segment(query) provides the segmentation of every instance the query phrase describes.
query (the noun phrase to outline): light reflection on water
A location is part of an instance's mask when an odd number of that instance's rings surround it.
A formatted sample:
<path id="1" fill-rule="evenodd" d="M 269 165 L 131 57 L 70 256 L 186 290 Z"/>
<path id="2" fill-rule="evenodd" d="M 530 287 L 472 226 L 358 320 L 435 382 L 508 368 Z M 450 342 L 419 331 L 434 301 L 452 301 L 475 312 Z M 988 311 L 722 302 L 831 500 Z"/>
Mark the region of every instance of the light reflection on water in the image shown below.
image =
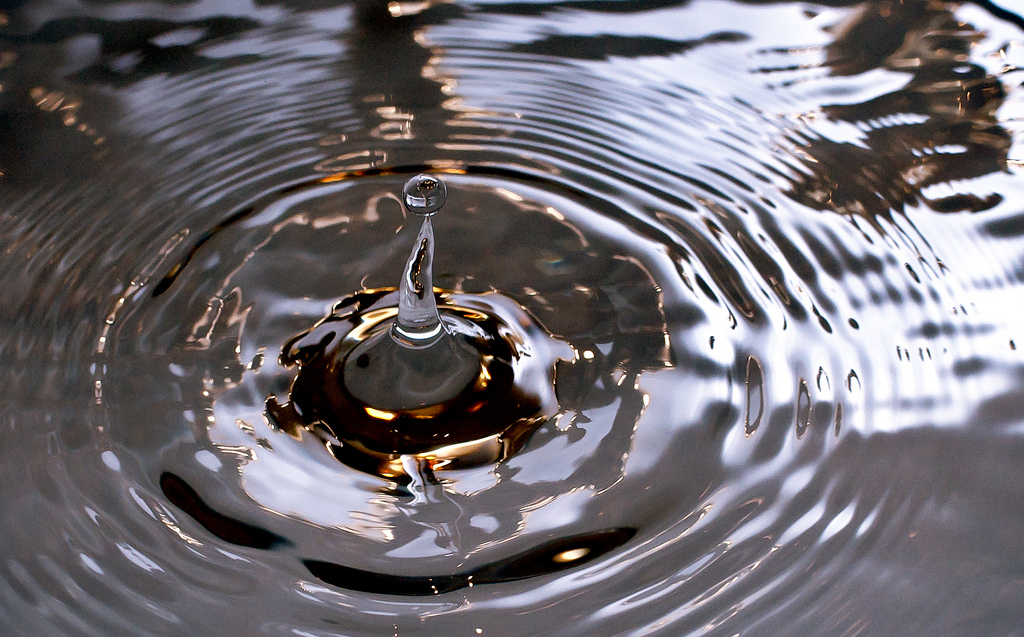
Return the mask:
<path id="1" fill-rule="evenodd" d="M 11 635 L 271 634 L 275 635 L 482 634 L 1011 634 L 1022 621 L 1022 492 L 1021 238 L 1024 21 L 1001 4 L 696 2 L 424 3 L 94 3 L 63 5 L 43 0 L 11 7 L 0 21 L 0 361 L 5 387 L 0 435 L 0 615 Z M 560 412 L 506 462 L 444 474 L 440 484 L 398 484 L 342 466 L 313 436 L 288 436 L 263 418 L 266 396 L 286 396 L 293 373 L 277 360 L 283 343 L 325 316 L 336 300 L 360 289 L 395 285 L 415 231 L 395 198 L 406 178 L 425 169 L 445 172 L 450 204 L 436 222 L 435 285 L 465 293 L 505 293 L 581 355 L 559 388 Z"/>

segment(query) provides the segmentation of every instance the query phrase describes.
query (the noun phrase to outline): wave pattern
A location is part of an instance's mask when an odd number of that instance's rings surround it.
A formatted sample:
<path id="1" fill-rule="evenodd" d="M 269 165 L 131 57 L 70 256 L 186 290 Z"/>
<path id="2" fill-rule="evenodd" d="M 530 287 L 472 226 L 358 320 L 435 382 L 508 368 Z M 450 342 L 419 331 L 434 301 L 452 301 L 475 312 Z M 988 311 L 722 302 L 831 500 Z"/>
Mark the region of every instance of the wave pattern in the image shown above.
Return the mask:
<path id="1" fill-rule="evenodd" d="M 1024 32 L 1020 16 L 995 3 L 689 2 L 261 2 L 251 7 L 211 0 L 181 3 L 22 3 L 0 15 L 0 406 L 0 616 L 11 635 L 355 635 L 1012 634 L 1022 621 L 1022 342 Z M 282 346 L 354 291 L 396 284 L 413 233 L 394 194 L 409 175 L 425 169 L 445 175 L 450 204 L 437 219 L 436 286 L 471 293 L 497 291 L 514 299 L 580 355 L 559 377 L 560 414 L 535 432 L 520 453 L 495 466 L 452 471 L 435 484 L 399 484 L 341 466 L 315 438 L 274 430 L 262 413 L 267 396 L 286 397 L 292 375 L 277 358 Z"/>

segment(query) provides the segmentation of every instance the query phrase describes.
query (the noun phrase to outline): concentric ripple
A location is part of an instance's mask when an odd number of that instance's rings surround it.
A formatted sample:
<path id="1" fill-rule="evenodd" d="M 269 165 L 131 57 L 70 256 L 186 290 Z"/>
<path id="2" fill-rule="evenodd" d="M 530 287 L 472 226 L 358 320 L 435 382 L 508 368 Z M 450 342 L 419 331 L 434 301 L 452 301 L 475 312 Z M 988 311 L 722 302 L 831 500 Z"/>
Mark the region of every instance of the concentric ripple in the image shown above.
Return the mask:
<path id="1" fill-rule="evenodd" d="M 1020 316 L 1023 307 L 1024 20 L 1004 3 L 591 2 L 282 2 L 58 3 L 45 0 L 0 12 L 0 364 L 5 390 L 0 401 L 0 616 L 4 635 L 780 635 L 1013 634 L 1024 620 L 1024 435 Z M 444 175 L 449 203 L 435 222 L 434 286 L 451 294 L 506 296 L 567 348 L 555 371 L 558 408 L 502 462 L 438 472 L 436 480 L 384 478 L 339 463 L 321 437 L 282 429 L 266 414 L 268 398 L 285 402 L 295 374 L 280 357 L 284 344 L 330 315 L 339 298 L 396 285 L 417 227 L 399 205 L 402 183 L 419 171 Z"/>

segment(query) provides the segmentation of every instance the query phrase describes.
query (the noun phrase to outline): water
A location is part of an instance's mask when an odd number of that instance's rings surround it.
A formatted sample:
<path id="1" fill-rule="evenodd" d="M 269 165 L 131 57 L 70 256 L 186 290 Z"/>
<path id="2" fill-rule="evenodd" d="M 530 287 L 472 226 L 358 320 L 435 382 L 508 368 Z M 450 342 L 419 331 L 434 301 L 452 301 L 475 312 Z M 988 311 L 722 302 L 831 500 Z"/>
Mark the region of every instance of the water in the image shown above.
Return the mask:
<path id="1" fill-rule="evenodd" d="M 440 3 L 61 3 L 42 0 L 9 7 L 0 20 L 0 326 L 0 486 L 0 612 L 4 635 L 775 635 L 1018 634 L 1024 621 L 1021 310 L 1024 22 L 1011 3 L 686 2 Z M 497 461 L 435 469 L 415 458 L 392 473 L 339 461 L 325 432 L 277 426 L 267 405 L 287 403 L 296 372 L 280 355 L 288 342 L 332 317 L 340 300 L 393 293 L 422 224 L 401 206 L 402 185 L 422 171 L 445 179 L 448 203 L 436 217 L 433 280 L 441 307 L 471 309 L 472 298 L 509 299 L 529 317 L 552 360 L 558 407 Z"/>
<path id="2" fill-rule="evenodd" d="M 384 477 L 436 482 L 432 472 L 497 463 L 510 457 L 539 425 L 558 415 L 558 387 L 554 386 L 556 367 L 562 362 L 562 377 L 572 377 L 579 353 L 543 330 L 523 307 L 497 292 L 476 295 L 433 289 L 432 280 L 434 241 L 431 218 L 445 203 L 445 187 L 442 179 L 422 174 L 410 179 L 402 190 L 406 212 L 425 216 L 397 288 L 357 292 L 336 303 L 331 315 L 285 343 L 278 361 L 297 370 L 284 403 L 271 395 L 266 402 L 267 424 L 301 439 L 304 431 L 318 437 L 333 455 L 350 466 Z M 264 395 L 259 388 L 287 385 L 279 370 L 261 368 L 246 381 L 253 396 Z M 436 295 L 440 297 L 444 313 L 439 312 Z"/>
<path id="3" fill-rule="evenodd" d="M 432 176 L 421 174 L 409 180 L 403 188 L 402 200 L 406 211 L 425 217 L 402 275 L 398 305 L 398 313 L 390 330 L 391 336 L 398 342 L 411 346 L 404 349 L 423 349 L 416 346 L 436 345 L 436 339 L 448 333 L 438 313 L 433 294 L 426 294 L 428 290 L 432 291 L 433 231 L 430 217 L 443 207 L 446 196 L 446 188 L 443 181 Z"/>

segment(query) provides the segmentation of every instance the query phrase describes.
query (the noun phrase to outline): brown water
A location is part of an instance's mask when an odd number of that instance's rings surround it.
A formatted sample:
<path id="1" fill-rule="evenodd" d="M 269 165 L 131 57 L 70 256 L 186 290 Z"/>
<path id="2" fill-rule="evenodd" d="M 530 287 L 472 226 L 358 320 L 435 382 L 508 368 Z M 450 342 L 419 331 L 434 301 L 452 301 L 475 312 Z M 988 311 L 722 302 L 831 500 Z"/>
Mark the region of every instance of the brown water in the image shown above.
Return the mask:
<path id="1" fill-rule="evenodd" d="M 909 635 L 1020 635 L 1024 619 L 1024 367 L 1020 316 L 1024 306 L 1024 20 L 1008 0 L 993 3 L 889 2 L 424 2 L 65 2 L 38 0 L 0 12 L 0 451 L 0 634 L 7 635 Z M 539 329 L 522 342 L 571 348 L 555 378 L 558 406 L 503 460 L 422 474 L 381 476 L 337 460 L 323 434 L 281 427 L 265 412 L 268 399 L 285 403 L 296 374 L 282 348 L 331 314 L 340 298 L 397 285 L 420 224 L 399 205 L 403 182 L 424 170 L 444 177 L 449 201 L 436 219 L 433 284 L 455 295 L 509 298 Z"/>

